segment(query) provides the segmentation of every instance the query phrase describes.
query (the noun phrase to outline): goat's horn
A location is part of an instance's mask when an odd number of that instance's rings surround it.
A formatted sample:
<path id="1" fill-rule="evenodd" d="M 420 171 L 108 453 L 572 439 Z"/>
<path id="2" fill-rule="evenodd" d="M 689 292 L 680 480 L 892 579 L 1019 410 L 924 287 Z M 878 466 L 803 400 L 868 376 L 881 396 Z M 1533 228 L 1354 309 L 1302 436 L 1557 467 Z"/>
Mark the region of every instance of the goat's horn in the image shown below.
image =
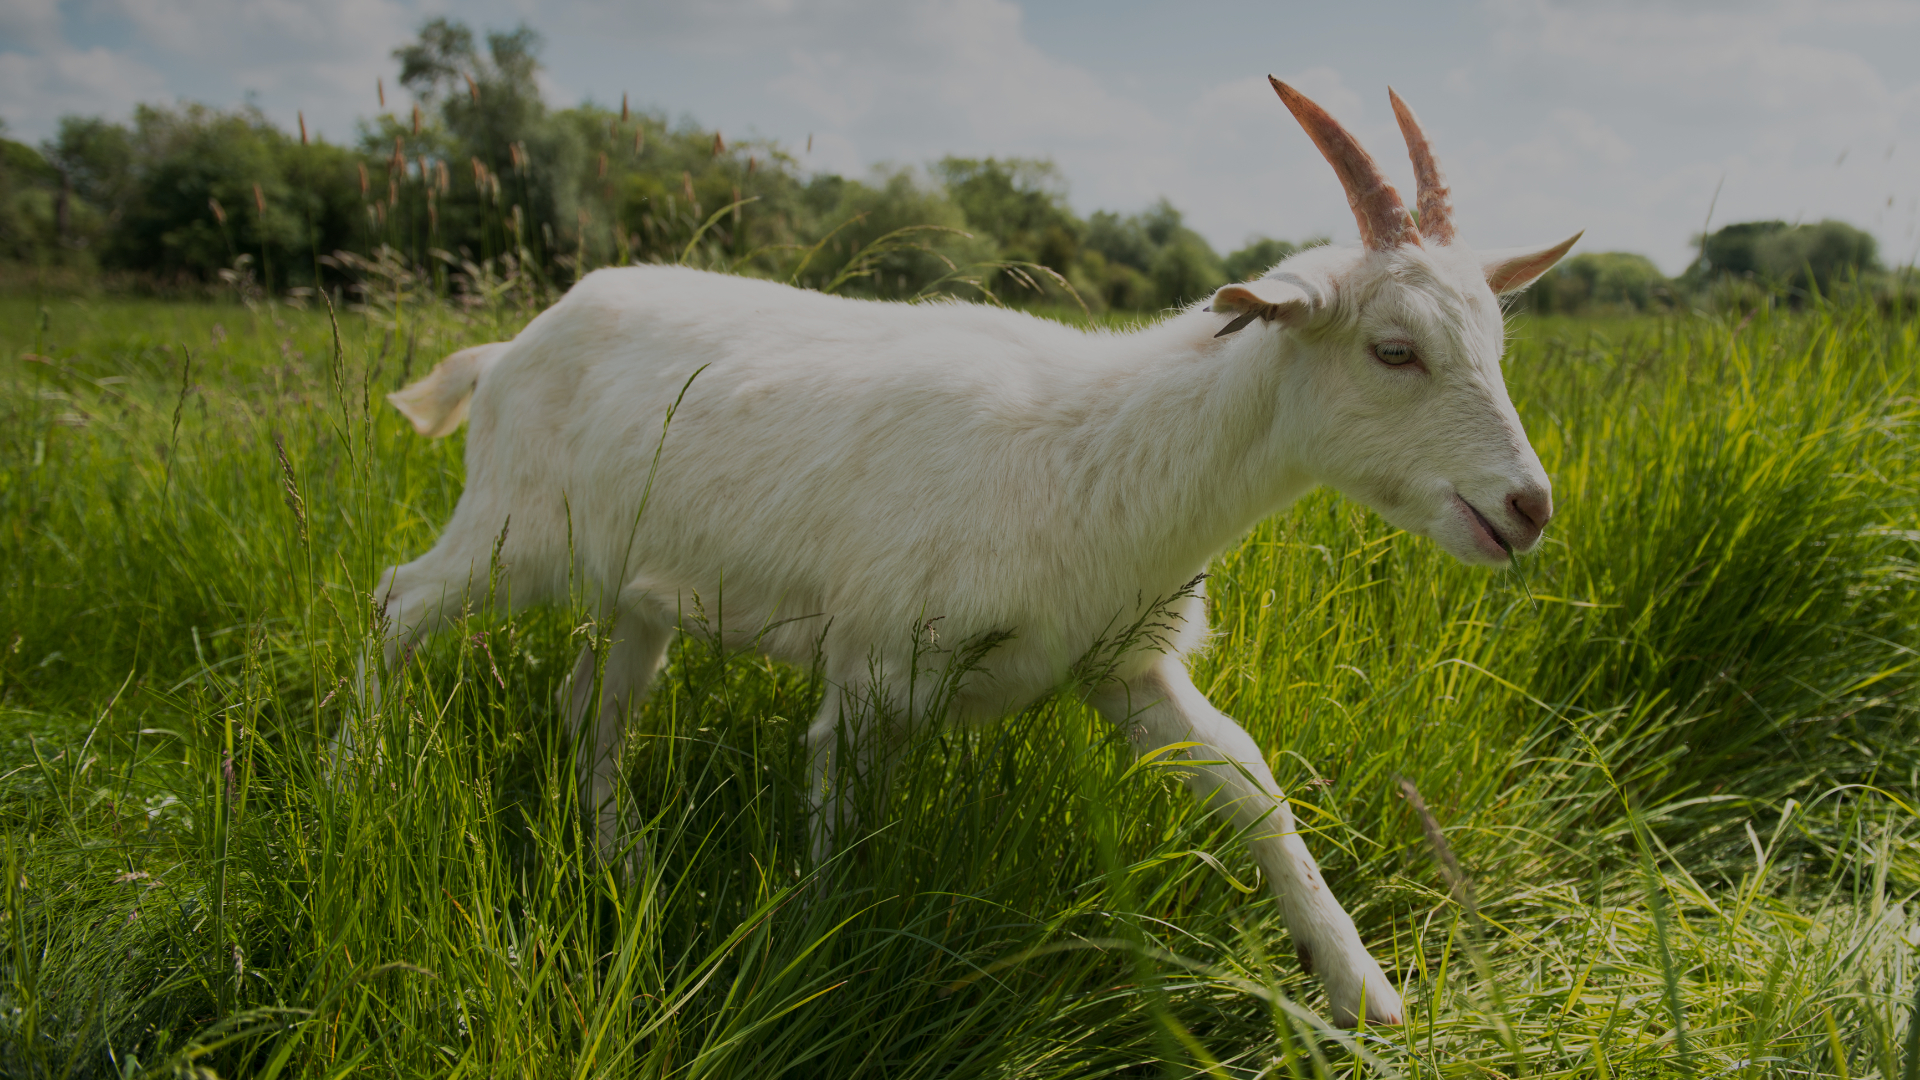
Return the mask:
<path id="1" fill-rule="evenodd" d="M 1358 141 L 1321 107 L 1270 74 L 1269 79 L 1277 94 L 1304 128 L 1339 177 L 1358 224 L 1363 244 L 1369 249 L 1386 250 L 1405 245 L 1421 245 L 1421 234 L 1397 191 Z"/>
<path id="2" fill-rule="evenodd" d="M 1417 180 L 1418 227 L 1422 236 L 1440 245 L 1451 244 L 1455 235 L 1450 191 L 1427 138 L 1416 117 L 1400 96 L 1390 86 L 1389 93 L 1393 109 L 1407 145 Z"/>

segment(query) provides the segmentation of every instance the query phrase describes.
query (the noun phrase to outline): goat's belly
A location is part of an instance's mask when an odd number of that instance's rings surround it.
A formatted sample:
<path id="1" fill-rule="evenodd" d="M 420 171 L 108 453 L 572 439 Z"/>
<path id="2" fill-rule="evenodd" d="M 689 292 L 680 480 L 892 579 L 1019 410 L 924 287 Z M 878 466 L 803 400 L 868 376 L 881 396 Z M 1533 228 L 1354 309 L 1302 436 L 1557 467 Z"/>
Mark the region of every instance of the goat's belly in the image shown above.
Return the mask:
<path id="1" fill-rule="evenodd" d="M 1192 635 L 1128 643 L 1120 640 L 1133 618 L 1120 608 L 1096 619 L 1089 610 L 1075 614 L 1007 605 L 989 609 L 950 594 L 922 594 L 905 587 L 892 594 L 835 597 L 805 582 L 757 577 L 738 568 L 695 575 L 654 574 L 628 581 L 626 595 L 644 595 L 655 616 L 731 651 L 750 651 L 803 668 L 819 665 L 829 683 L 864 697 L 874 692 L 915 713 L 934 708 L 949 722 L 984 722 L 1012 713 L 1051 693 L 1076 687 L 1075 679 L 1098 672 L 1125 680 L 1150 664 L 1161 652 L 1184 652 L 1199 640 L 1205 626 L 1196 624 Z M 1203 617 L 1195 604 L 1191 617 Z"/>

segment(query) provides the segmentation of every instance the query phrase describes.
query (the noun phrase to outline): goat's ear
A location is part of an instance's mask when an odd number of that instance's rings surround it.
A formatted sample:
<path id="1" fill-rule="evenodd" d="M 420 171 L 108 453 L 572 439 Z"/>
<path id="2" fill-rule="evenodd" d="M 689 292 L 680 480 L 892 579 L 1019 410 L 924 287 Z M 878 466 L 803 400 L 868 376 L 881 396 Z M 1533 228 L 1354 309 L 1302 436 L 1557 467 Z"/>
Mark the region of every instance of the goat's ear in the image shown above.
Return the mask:
<path id="1" fill-rule="evenodd" d="M 1505 294 L 1523 289 L 1531 284 L 1555 265 L 1583 235 L 1583 231 L 1562 242 L 1545 248 L 1512 248 L 1481 253 L 1483 272 L 1492 291 L 1496 294 Z"/>
<path id="2" fill-rule="evenodd" d="M 1262 278 L 1249 282 L 1226 286 L 1215 292 L 1210 309 L 1218 313 L 1237 315 L 1216 337 L 1222 337 L 1242 329 L 1256 318 L 1279 321 L 1286 325 L 1297 326 L 1305 321 L 1311 306 L 1311 297 L 1305 289 L 1293 283 L 1272 278 Z"/>

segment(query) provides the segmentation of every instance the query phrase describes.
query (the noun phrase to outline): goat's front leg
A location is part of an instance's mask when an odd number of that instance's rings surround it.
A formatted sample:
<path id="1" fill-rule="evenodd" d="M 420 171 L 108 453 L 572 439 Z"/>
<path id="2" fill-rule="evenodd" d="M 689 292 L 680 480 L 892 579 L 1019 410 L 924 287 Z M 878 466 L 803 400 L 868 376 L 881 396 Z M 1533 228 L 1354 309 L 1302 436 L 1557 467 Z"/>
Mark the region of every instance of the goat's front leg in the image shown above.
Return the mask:
<path id="1" fill-rule="evenodd" d="M 1193 764 L 1182 772 L 1189 788 L 1209 809 L 1226 814 L 1246 835 L 1249 847 L 1274 889 L 1303 965 L 1323 977 L 1336 1023 L 1351 1028 L 1363 1014 L 1370 1023 L 1402 1023 L 1401 999 L 1361 941 L 1350 917 L 1332 895 L 1297 830 L 1291 811 L 1254 740 L 1234 721 L 1217 710 L 1193 684 L 1179 659 L 1165 656 L 1150 671 L 1126 684 L 1095 695 L 1093 705 L 1126 733 L 1140 755 L 1177 743 L 1197 743 L 1177 754 Z"/>
<path id="2" fill-rule="evenodd" d="M 809 785 L 809 834 L 811 854 L 817 867 L 830 857 L 841 839 L 858 835 L 864 819 L 863 806 L 883 806 L 898 747 L 894 734 L 886 729 L 879 704 L 863 694 L 843 689 L 829 692 L 806 735 Z"/>
<path id="3" fill-rule="evenodd" d="M 467 601 L 469 581 L 438 573 L 428 557 L 412 563 L 387 569 L 373 595 L 380 612 L 381 637 L 378 643 L 365 642 L 355 664 L 354 691 L 359 707 L 358 721 L 364 725 L 382 702 L 382 674 L 395 675 L 415 645 L 447 623 Z M 348 764 L 355 756 L 355 717 L 350 713 L 339 725 L 331 741 L 325 766 L 330 783 L 337 787 L 344 783 Z"/>
<path id="4" fill-rule="evenodd" d="M 582 793 L 594 821 L 597 846 L 602 858 L 612 862 L 629 843 L 634 824 L 623 810 L 619 766 L 627 718 L 643 699 L 663 662 L 674 628 L 634 610 L 621 611 L 611 634 L 598 645 L 605 654 L 605 666 L 598 665 L 595 646 L 584 647 L 572 674 L 560 692 L 576 748 L 576 766 Z"/>

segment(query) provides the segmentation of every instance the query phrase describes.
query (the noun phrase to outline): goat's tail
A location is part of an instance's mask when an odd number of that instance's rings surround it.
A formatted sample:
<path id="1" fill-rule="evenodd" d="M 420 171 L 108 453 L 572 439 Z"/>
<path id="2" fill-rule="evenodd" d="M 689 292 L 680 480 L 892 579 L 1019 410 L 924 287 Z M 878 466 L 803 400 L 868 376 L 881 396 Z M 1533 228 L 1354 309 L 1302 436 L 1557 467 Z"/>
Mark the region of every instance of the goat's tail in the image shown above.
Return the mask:
<path id="1" fill-rule="evenodd" d="M 498 358 L 499 353 L 509 342 L 495 342 L 458 351 L 439 363 L 426 377 L 400 390 L 387 395 L 387 399 L 408 419 L 419 434 L 434 438 L 451 434 L 467 417 L 469 403 L 480 379 Z"/>

